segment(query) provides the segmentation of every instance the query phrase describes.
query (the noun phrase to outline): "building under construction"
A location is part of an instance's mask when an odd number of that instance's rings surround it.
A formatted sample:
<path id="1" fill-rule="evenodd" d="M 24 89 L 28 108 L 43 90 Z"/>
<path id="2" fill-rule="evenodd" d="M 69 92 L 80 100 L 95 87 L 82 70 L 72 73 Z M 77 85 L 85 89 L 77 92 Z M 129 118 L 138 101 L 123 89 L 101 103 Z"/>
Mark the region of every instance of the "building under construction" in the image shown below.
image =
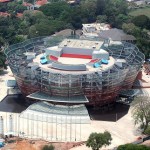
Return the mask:
<path id="1" fill-rule="evenodd" d="M 126 89 L 131 88 L 134 81 L 143 63 L 144 59 L 144 55 L 140 52 L 136 46 L 130 43 L 122 42 L 115 42 L 107 40 L 103 42 L 99 41 L 75 39 L 65 39 L 61 40 L 55 37 L 49 38 L 40 38 L 32 39 L 25 41 L 25 42 L 10 46 L 5 52 L 7 56 L 8 63 L 16 79 L 18 85 L 22 93 L 27 97 L 31 99 L 47 101 L 52 103 L 67 104 L 71 105 L 74 104 L 82 104 L 84 103 L 88 105 L 100 106 L 114 102 L 118 93 L 122 89 Z"/>
<path id="2" fill-rule="evenodd" d="M 119 92 L 126 89 L 130 89 L 144 61 L 144 56 L 135 45 L 125 42 L 116 42 L 109 40 L 102 41 L 98 40 L 64 38 L 60 37 L 46 37 L 40 38 L 30 39 L 22 43 L 16 44 L 11 46 L 7 49 L 5 51 L 8 63 L 13 73 L 19 88 L 24 96 L 32 101 L 36 99 L 36 103 L 32 105 L 26 110 L 19 115 L 20 119 L 33 121 L 48 122 L 53 131 L 54 126 L 56 131 L 55 136 L 46 135 L 46 139 L 65 141 L 81 141 L 82 133 L 81 124 L 86 124 L 90 123 L 90 119 L 88 113 L 84 104 L 96 107 L 107 106 L 115 102 Z M 28 135 L 30 132 L 19 128 L 19 131 L 23 130 L 23 133 L 29 133 L 25 136 L 32 137 Z M 65 128 L 64 124 L 69 124 L 69 133 Z M 71 133 L 73 125 L 71 124 L 75 124 L 74 129 L 74 135 Z M 58 132 L 58 126 L 60 126 L 60 132 Z M 51 127 L 51 123 L 56 125 Z M 27 125 L 26 129 L 29 129 L 29 125 Z M 80 135 L 78 139 L 76 135 Z M 34 130 L 37 130 L 33 125 Z M 34 132 L 31 128 L 31 132 Z M 79 126 L 77 130 L 77 125 Z M 37 134 L 35 133 L 31 135 Z"/>

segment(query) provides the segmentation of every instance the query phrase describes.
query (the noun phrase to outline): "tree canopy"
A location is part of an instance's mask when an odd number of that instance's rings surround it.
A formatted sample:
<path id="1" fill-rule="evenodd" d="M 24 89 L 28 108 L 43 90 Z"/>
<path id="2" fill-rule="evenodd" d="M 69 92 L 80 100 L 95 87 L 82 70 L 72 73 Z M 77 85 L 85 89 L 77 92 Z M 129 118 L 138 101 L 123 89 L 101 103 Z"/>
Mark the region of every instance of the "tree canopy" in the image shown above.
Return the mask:
<path id="1" fill-rule="evenodd" d="M 93 150 L 99 150 L 99 148 L 103 147 L 101 146 L 106 146 L 111 144 L 111 140 L 112 140 L 111 134 L 107 131 L 103 132 L 105 133 L 91 133 L 86 143 L 87 148 L 88 147 L 91 147 L 92 149 Z"/>
<path id="2" fill-rule="evenodd" d="M 6 68 L 5 60 L 5 56 L 1 51 L 0 53 L 0 69 L 3 68 L 7 69 Z"/>
<path id="3" fill-rule="evenodd" d="M 44 150 L 54 150 L 55 149 L 53 145 L 46 145 L 41 149 Z"/>
<path id="4" fill-rule="evenodd" d="M 121 145 L 116 149 L 119 150 L 150 150 L 150 147 L 144 146 L 146 145 L 142 145 L 128 144 L 124 144 L 126 145 Z"/>
<path id="5" fill-rule="evenodd" d="M 0 12 L 4 12 L 15 13 L 13 12 L 18 13 L 23 13 L 25 9 L 26 10 L 28 9 L 26 7 L 22 5 L 22 3 L 14 1 L 11 2 L 7 3 L 0 3 Z"/>
<path id="6" fill-rule="evenodd" d="M 128 34 L 134 35 L 136 39 L 136 43 L 135 43 L 139 49 L 141 51 L 145 54 L 146 58 L 149 58 L 150 54 L 149 56 L 150 52 L 150 36 L 148 35 L 149 31 L 150 30 L 143 29 L 137 26 L 133 23 L 123 23 L 122 28 L 124 31 L 125 32 Z"/>
<path id="7" fill-rule="evenodd" d="M 144 130 L 142 131 L 145 132 L 148 127 L 148 126 L 150 122 L 150 97 L 143 95 L 139 95 L 141 96 L 137 96 L 134 100 L 132 104 L 133 108 L 132 113 L 133 119 L 134 117 L 135 124 L 141 125 L 140 126 L 140 128 Z"/>
<path id="8" fill-rule="evenodd" d="M 150 29 L 150 18 L 145 15 L 138 15 L 140 16 L 135 16 L 132 20 L 133 23 L 137 26 L 141 28 L 143 28 Z"/>
<path id="9" fill-rule="evenodd" d="M 136 38 L 136 44 L 139 48 L 146 56 L 146 58 L 149 58 L 150 48 L 150 38 L 149 34 L 150 24 L 149 18 L 144 15 L 133 17 L 129 16 L 128 11 L 129 11 L 128 7 L 128 3 L 124 0 L 82 0 L 78 5 L 70 6 L 66 1 L 52 1 L 49 3 L 40 7 L 37 11 L 30 11 L 26 10 L 27 8 L 22 5 L 22 1 L 18 2 L 14 1 L 7 3 L 0 3 L 0 12 L 7 12 L 9 16 L 0 16 L 0 48 L 7 45 L 16 43 L 24 40 L 27 38 L 31 38 L 39 36 L 48 36 L 54 33 L 67 28 L 76 29 L 81 29 L 83 23 L 90 23 L 95 22 L 104 23 L 102 22 L 108 23 L 113 27 L 118 28 L 122 28 L 126 33 L 134 35 Z M 18 18 L 16 13 L 23 13 L 23 16 Z"/>

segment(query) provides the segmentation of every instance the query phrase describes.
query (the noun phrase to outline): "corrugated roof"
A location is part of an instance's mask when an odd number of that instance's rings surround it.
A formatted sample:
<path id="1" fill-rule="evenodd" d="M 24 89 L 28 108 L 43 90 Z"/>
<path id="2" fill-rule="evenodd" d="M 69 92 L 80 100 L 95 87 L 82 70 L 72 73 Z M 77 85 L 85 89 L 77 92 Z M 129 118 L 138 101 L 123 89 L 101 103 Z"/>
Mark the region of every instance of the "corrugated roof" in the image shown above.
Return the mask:
<path id="1" fill-rule="evenodd" d="M 64 124 L 68 123 L 69 124 L 71 123 L 76 124 L 89 124 L 90 122 L 90 118 L 87 110 L 85 106 L 83 105 L 75 105 L 71 106 L 59 105 L 55 105 L 45 102 L 38 102 L 31 105 L 24 111 L 20 114 L 21 119 L 22 118 L 26 118 L 27 119 L 39 121 L 53 123 L 59 123 Z"/>

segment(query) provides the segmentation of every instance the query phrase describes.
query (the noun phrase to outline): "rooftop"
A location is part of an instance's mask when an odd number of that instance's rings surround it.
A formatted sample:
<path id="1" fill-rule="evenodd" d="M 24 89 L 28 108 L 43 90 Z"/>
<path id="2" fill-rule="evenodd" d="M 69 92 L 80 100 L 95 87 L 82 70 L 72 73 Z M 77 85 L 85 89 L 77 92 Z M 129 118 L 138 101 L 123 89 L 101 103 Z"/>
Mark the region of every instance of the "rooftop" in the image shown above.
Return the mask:
<path id="1" fill-rule="evenodd" d="M 102 47 L 103 42 L 101 41 L 96 41 L 82 40 L 67 39 L 63 40 L 60 44 L 59 47 L 66 47 L 75 48 L 90 49 L 98 49 L 96 50 L 100 49 L 101 45 Z"/>
<path id="2" fill-rule="evenodd" d="M 123 32 L 124 31 L 116 28 L 114 28 L 106 31 L 103 31 L 99 33 L 99 37 L 107 39 L 110 38 L 114 41 L 124 41 L 131 40 L 135 40 L 135 37 L 131 35 L 129 35 Z"/>
<path id="3" fill-rule="evenodd" d="M 67 67 L 72 68 L 76 65 L 78 65 L 85 64 L 86 66 L 86 70 L 81 72 L 81 70 L 59 70 L 60 69 L 53 68 L 51 64 L 46 64 L 42 65 L 40 62 L 40 58 L 44 55 L 42 54 L 39 55 L 32 61 L 38 63 L 39 65 L 43 70 L 51 72 L 51 71 L 54 72 L 58 73 L 58 71 L 60 71 L 64 73 L 67 73 L 68 75 L 68 71 L 69 71 L 70 75 L 72 72 L 73 74 L 84 73 L 92 72 L 97 71 L 101 71 L 106 70 L 113 67 L 115 63 L 115 59 L 114 58 L 110 56 L 109 59 L 109 60 L 108 64 L 102 64 L 101 67 L 95 68 L 90 63 L 90 61 L 93 59 L 87 59 L 75 58 L 59 57 L 58 58 L 58 65 L 59 63 L 62 64 L 67 65 Z"/>
<path id="4" fill-rule="evenodd" d="M 11 15 L 10 14 L 6 12 L 0 12 L 0 16 L 6 17 Z"/>
<path id="5" fill-rule="evenodd" d="M 101 47 L 103 43 L 102 41 L 95 41 L 75 39 L 64 39 L 62 42 L 55 46 L 45 48 L 45 53 L 37 55 L 33 60 L 33 62 L 39 64 L 39 67 L 43 69 L 44 71 L 55 72 L 64 72 L 64 73 L 69 71 L 71 74 L 71 72 L 79 74 L 84 73 L 82 72 L 83 70 L 86 75 L 86 73 L 100 70 L 100 71 L 109 69 L 113 67 L 115 63 L 115 59 L 111 56 L 109 56 L 109 53 L 105 50 L 101 48 Z M 26 56 L 30 55 L 29 59 L 34 55 L 31 53 L 25 53 Z"/>
<path id="6" fill-rule="evenodd" d="M 10 2 L 10 0 L 0 0 L 0 3 Z"/>
<path id="7" fill-rule="evenodd" d="M 49 2 L 46 0 L 37 0 L 35 4 L 35 5 L 40 6 L 47 4 Z"/>

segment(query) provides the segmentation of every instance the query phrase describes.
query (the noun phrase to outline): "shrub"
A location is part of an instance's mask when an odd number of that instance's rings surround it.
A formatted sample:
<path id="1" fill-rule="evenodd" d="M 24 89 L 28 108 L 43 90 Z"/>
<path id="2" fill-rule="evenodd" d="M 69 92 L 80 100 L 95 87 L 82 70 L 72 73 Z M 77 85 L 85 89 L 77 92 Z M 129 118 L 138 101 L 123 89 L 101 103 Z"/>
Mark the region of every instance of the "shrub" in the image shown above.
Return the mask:
<path id="1" fill-rule="evenodd" d="M 41 149 L 44 150 L 54 150 L 54 146 L 52 145 L 46 145 Z"/>

